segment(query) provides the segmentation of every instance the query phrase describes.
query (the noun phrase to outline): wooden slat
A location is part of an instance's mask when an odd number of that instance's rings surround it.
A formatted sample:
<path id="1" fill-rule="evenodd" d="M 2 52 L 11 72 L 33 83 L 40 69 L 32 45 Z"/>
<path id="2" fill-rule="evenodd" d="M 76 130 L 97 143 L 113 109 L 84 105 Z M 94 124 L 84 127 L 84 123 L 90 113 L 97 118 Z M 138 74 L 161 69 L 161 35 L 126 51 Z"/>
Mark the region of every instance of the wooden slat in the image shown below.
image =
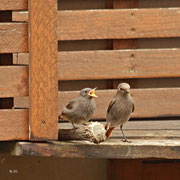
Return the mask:
<path id="1" fill-rule="evenodd" d="M 108 139 L 108 140 L 98 145 L 93 144 L 86 141 L 77 141 L 63 142 L 41 143 L 19 142 L 14 150 L 14 155 L 26 155 L 45 156 L 49 157 L 50 156 L 60 157 L 83 158 L 104 158 L 110 159 L 108 158 L 126 159 L 151 158 L 180 159 L 180 153 L 179 149 L 180 145 L 180 140 L 167 140 L 169 139 L 161 140 L 146 140 L 138 139 L 140 140 L 135 140 L 131 143 L 125 143 L 118 139 Z"/>
<path id="2" fill-rule="evenodd" d="M 180 24 L 180 17 L 179 8 L 171 9 L 166 8 L 162 9 L 133 9 L 111 10 L 97 10 L 89 11 L 91 10 L 77 11 L 58 11 L 58 27 L 57 32 L 58 40 L 70 40 L 93 39 L 115 39 L 138 38 L 166 37 L 176 37 L 180 36 L 180 30 L 179 32 Z"/>
<path id="3" fill-rule="evenodd" d="M 28 140 L 29 132 L 29 125 L 28 114 L 28 110 L 0 110 L 0 141 L 17 140 Z"/>
<path id="4" fill-rule="evenodd" d="M 122 39 L 141 38 L 174 37 L 180 37 L 180 30 L 179 32 L 180 25 L 180 8 L 158 8 L 156 9 L 127 9 L 105 10 L 98 10 L 64 11 L 58 11 L 58 21 L 57 36 L 58 40 L 72 40 L 95 39 Z M 16 16 L 19 20 L 17 13 L 15 13 L 13 18 L 16 22 Z M 27 21 L 27 15 L 24 15 L 23 21 Z"/>
<path id="5" fill-rule="evenodd" d="M 135 78 L 139 78 L 162 77 L 180 77 L 180 65 L 179 61 L 180 57 L 180 49 L 145 49 L 143 50 L 132 50 L 100 51 L 88 51 L 66 52 L 62 52 L 58 54 L 58 80 L 75 80 L 98 79 L 112 79 Z M 28 54 L 24 53 L 20 53 L 17 58 L 13 59 L 15 64 L 28 64 Z"/>
<path id="6" fill-rule="evenodd" d="M 26 23 L 0 23 L 0 53 L 6 53 L 23 52 L 28 52 L 28 28 Z"/>
<path id="7" fill-rule="evenodd" d="M 28 0 L 0 0 L 0 10 L 27 10 L 28 8 Z"/>
<path id="8" fill-rule="evenodd" d="M 131 49 L 138 48 L 138 40 L 136 39 L 125 39 L 127 40 L 122 39 L 120 40 L 113 40 L 113 48 L 116 49 Z M 127 8 L 138 8 L 139 2 L 139 0 L 113 0 L 113 7 L 114 9 Z M 134 14 L 132 13 L 131 15 L 133 19 Z"/>
<path id="9" fill-rule="evenodd" d="M 28 22 L 28 12 L 26 11 L 12 11 L 12 21 Z"/>
<path id="10" fill-rule="evenodd" d="M 51 139 L 56 140 L 58 137 L 58 124 L 57 120 L 58 102 L 57 103 L 58 98 L 57 59 L 57 47 L 56 26 L 57 2 L 56 0 L 46 1 L 46 3 L 42 0 L 32 0 L 29 2 L 30 22 L 30 26 L 29 30 L 30 36 L 30 130 L 31 128 L 30 137 L 31 140 L 47 140 Z"/>
<path id="11" fill-rule="evenodd" d="M 17 66 L 0 66 L 0 97 L 13 97 L 24 96 L 28 96 L 28 68 L 24 66 L 25 67 Z"/>
<path id="12" fill-rule="evenodd" d="M 135 104 L 135 111 L 132 116 L 132 117 L 136 118 L 141 117 L 141 118 L 150 117 L 155 117 L 176 116 L 180 116 L 180 88 L 159 88 L 157 89 L 134 89 L 132 90 L 132 94 L 134 98 Z M 103 119 L 106 117 L 106 113 L 108 105 L 114 95 L 116 94 L 116 90 L 100 90 L 96 93 L 99 97 L 95 99 L 97 107 L 94 117 L 95 118 L 99 119 Z M 60 92 L 59 95 L 59 113 L 61 112 L 63 108 L 70 100 L 78 95 L 78 92 Z M 24 107 L 28 108 L 28 98 L 15 98 L 14 103 L 15 107 L 19 107 L 23 108 Z"/>
<path id="13" fill-rule="evenodd" d="M 130 120 L 129 122 L 124 125 L 124 129 L 126 132 L 131 134 L 131 136 L 138 136 L 136 135 L 146 138 L 144 137 L 153 136 L 157 136 L 161 137 L 161 136 L 163 133 L 163 131 L 166 135 L 166 132 L 170 134 L 172 133 L 173 134 L 177 137 L 180 137 L 180 124 L 180 120 L 147 120 L 141 119 L 143 120 L 138 120 L 134 121 Z M 72 129 L 72 124 L 67 122 L 61 121 L 59 124 L 59 129 Z M 113 132 L 112 137 L 117 136 L 121 136 L 120 128 L 118 126 Z M 101 123 L 105 125 L 106 123 L 105 121 L 101 121 Z M 148 132 L 143 134 L 141 134 L 142 131 Z M 158 136 L 158 130 L 161 131 Z M 132 133 L 133 131 L 136 132 L 134 135 Z M 80 127 L 84 125 L 78 125 Z M 178 134 L 174 133 L 176 132 L 179 132 Z"/>

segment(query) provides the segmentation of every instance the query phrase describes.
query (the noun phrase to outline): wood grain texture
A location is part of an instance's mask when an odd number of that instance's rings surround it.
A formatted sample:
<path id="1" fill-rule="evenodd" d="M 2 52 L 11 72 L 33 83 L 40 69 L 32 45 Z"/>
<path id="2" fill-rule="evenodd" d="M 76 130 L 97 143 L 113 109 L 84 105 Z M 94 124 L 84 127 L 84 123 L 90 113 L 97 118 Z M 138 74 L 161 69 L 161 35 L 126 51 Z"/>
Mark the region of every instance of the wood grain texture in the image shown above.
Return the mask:
<path id="1" fill-rule="evenodd" d="M 138 160 L 126 159 L 110 159 L 112 160 L 108 160 L 107 165 L 107 180 L 120 180 L 118 179 L 125 180 L 131 179 L 136 180 L 142 180 L 142 160 L 136 159 Z M 146 177 L 143 178 L 146 179 Z"/>
<path id="2" fill-rule="evenodd" d="M 28 22 L 28 15 L 29 15 L 28 11 L 12 11 L 12 21 L 14 21 L 19 22 L 17 21 L 24 22 Z"/>
<path id="3" fill-rule="evenodd" d="M 0 10 L 27 10 L 28 8 L 28 0 L 9 0 L 3 1 L 5 0 L 0 0 Z"/>
<path id="4" fill-rule="evenodd" d="M 162 77 L 180 77 L 180 65 L 179 61 L 180 55 L 180 49 L 145 49 L 143 50 L 119 50 L 113 51 L 109 50 L 103 51 L 86 51 L 66 52 L 62 52 L 58 53 L 58 80 L 76 80 L 99 79 L 112 79 L 135 78 L 139 78 Z M 27 53 L 19 53 L 13 60 L 14 64 L 28 64 L 29 61 L 29 57 Z"/>
<path id="5" fill-rule="evenodd" d="M 157 160 L 155 161 L 152 160 L 151 162 L 150 159 L 148 163 L 148 161 L 144 161 L 143 164 L 143 169 L 142 175 L 146 180 L 159 179 L 170 180 L 168 179 L 178 180 L 179 178 L 180 161 L 178 160 L 171 161 L 173 160 L 168 161 L 162 160 L 158 162 Z"/>
<path id="6" fill-rule="evenodd" d="M 0 66 L 0 97 L 13 97 L 24 96 L 28 96 L 28 69 L 27 67 L 15 66 Z"/>
<path id="7" fill-rule="evenodd" d="M 30 138 L 32 140 L 47 140 L 51 139 L 56 140 L 58 137 L 58 124 L 57 119 L 58 101 L 57 103 L 58 97 L 57 60 L 57 47 L 56 26 L 57 0 L 48 0 L 45 4 L 43 0 L 31 0 L 29 3 L 30 21 L 30 25 L 29 29 L 30 33 L 30 107 L 30 129 L 31 127 Z"/>
<path id="8" fill-rule="evenodd" d="M 151 89 L 132 89 L 131 93 L 132 93 L 134 99 L 135 105 L 135 111 L 132 115 L 132 117 L 137 118 L 165 117 L 167 116 L 171 117 L 172 116 L 180 116 L 180 110 L 179 112 L 180 104 L 180 88 L 153 88 Z M 98 119 L 103 119 L 106 117 L 106 113 L 108 105 L 113 97 L 116 93 L 116 90 L 97 90 L 96 93 L 99 97 L 95 99 L 96 103 L 96 111 L 93 117 L 93 118 Z M 68 91 L 70 92 L 60 92 L 59 95 L 59 107 L 58 112 L 61 113 L 64 106 L 67 105 L 70 100 L 78 95 L 77 91 L 71 92 L 73 91 Z M 14 106 L 19 108 L 23 108 L 24 107 L 28 108 L 28 98 L 22 98 L 15 98 L 14 101 Z"/>
<path id="9" fill-rule="evenodd" d="M 74 40 L 97 39 L 121 39 L 144 38 L 171 37 L 180 37 L 179 27 L 180 29 L 180 12 L 179 14 L 180 8 L 158 8 L 156 9 L 127 9 L 105 10 L 85 10 L 77 11 L 79 10 L 69 11 L 58 11 L 57 36 L 58 40 Z M 20 20 L 27 21 L 27 14 L 17 15 L 19 12 L 14 14 L 13 18 L 16 22 L 16 18 Z M 133 1 L 128 1 L 126 5 L 124 3 L 121 8 L 129 6 L 137 6 L 137 2 Z M 113 5 L 117 8 L 120 6 L 117 6 L 118 2 Z"/>
<path id="10" fill-rule="evenodd" d="M 118 139 L 108 139 L 108 140 L 98 145 L 93 144 L 86 141 L 77 141 L 61 142 L 41 143 L 19 142 L 17 147 L 14 151 L 16 155 L 25 155 L 44 156 L 48 157 L 52 156 L 57 157 L 85 158 L 105 158 L 110 159 L 114 158 L 118 159 L 127 159 L 132 158 L 130 159 L 147 158 L 155 158 L 176 159 L 180 159 L 180 153 L 179 149 L 180 145 L 180 140 L 167 140 L 169 139 L 162 140 L 142 140 L 144 139 L 135 140 L 131 143 L 124 143 Z"/>
<path id="11" fill-rule="evenodd" d="M 29 125 L 28 114 L 28 110 L 0 110 L 0 141 L 18 140 L 28 140 L 29 138 Z"/>
<path id="12" fill-rule="evenodd" d="M 148 120 L 142 119 L 140 120 L 132 120 L 128 121 L 128 123 L 124 125 L 124 129 L 126 132 L 131 134 L 131 136 L 136 137 L 136 135 L 143 137 L 144 135 L 144 139 L 146 137 L 150 137 L 151 135 L 158 136 L 158 132 L 156 131 L 160 130 L 159 136 L 160 138 L 164 131 L 165 135 L 167 130 L 167 135 L 168 133 L 177 137 L 180 137 L 180 134 L 177 134 L 174 132 L 178 132 L 180 133 L 180 120 L 172 120 L 174 119 L 168 120 Z M 68 123 L 69 122 L 60 121 L 59 125 L 59 129 L 72 129 L 72 124 Z M 113 132 L 112 137 L 115 136 L 121 136 L 120 128 L 117 127 Z M 147 132 L 149 132 L 149 135 L 148 133 L 140 134 L 143 130 Z M 139 134 L 138 132 L 133 135 L 132 134 L 133 131 L 139 131 Z M 106 123 L 105 121 L 101 121 L 101 123 L 105 125 Z M 76 125 L 81 128 L 84 125 Z M 172 132 L 169 131 L 173 130 L 172 131 Z"/>
<path id="13" fill-rule="evenodd" d="M 136 39 L 120 39 L 118 40 L 113 40 L 113 49 L 133 49 L 138 48 L 138 40 Z M 127 8 L 138 8 L 139 2 L 139 0 L 113 0 L 113 7 L 114 9 Z M 135 14 L 131 14 L 132 18 L 134 15 Z"/>
<path id="14" fill-rule="evenodd" d="M 26 23 L 0 23 L 0 53 L 6 53 L 23 52 L 28 52 L 28 27 Z"/>
<path id="15" fill-rule="evenodd" d="M 97 10 L 89 11 L 91 10 L 75 11 L 58 11 L 58 27 L 57 32 L 58 40 L 71 40 L 94 39 L 117 39 L 142 38 L 165 37 L 176 37 L 180 36 L 179 27 L 180 29 L 180 17 L 179 8 L 166 8 L 162 9 L 128 9 L 106 10 Z"/>

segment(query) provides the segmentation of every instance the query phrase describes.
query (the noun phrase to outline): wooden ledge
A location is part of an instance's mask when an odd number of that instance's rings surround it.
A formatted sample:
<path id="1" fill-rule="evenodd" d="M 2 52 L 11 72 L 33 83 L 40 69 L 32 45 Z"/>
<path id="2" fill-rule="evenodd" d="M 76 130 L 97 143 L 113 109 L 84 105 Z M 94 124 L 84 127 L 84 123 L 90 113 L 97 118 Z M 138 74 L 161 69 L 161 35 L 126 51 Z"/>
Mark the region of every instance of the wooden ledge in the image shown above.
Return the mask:
<path id="1" fill-rule="evenodd" d="M 73 158 L 102 158 L 109 159 L 113 158 L 126 159 L 152 158 L 176 159 L 180 159 L 180 139 L 145 139 L 147 140 L 139 139 L 130 139 L 133 141 L 130 143 L 124 143 L 119 139 L 115 138 L 111 138 L 98 145 L 85 141 L 79 141 L 57 142 L 38 143 L 28 142 L 15 142 L 17 143 L 12 142 L 8 143 L 8 142 L 3 143 L 3 145 L 8 145 L 8 148 L 1 148 L 5 151 L 0 153 L 8 153 L 12 155 L 20 156 L 24 155 L 33 156 L 59 157 L 66 158 L 64 157 Z M 1 142 L 0 146 L 2 146 Z"/>

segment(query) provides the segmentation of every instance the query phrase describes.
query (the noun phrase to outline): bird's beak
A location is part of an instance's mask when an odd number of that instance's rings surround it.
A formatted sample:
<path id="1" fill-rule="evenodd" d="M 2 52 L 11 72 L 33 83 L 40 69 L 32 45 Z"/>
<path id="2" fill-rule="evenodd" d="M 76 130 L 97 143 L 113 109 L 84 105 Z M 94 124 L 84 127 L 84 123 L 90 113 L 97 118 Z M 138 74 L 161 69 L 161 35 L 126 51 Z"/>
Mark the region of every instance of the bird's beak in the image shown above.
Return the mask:
<path id="1" fill-rule="evenodd" d="M 94 93 L 97 88 L 97 87 L 93 89 L 89 92 L 89 94 L 87 95 L 94 97 L 98 97 L 98 96 L 94 94 L 96 93 Z"/>
<path id="2" fill-rule="evenodd" d="M 128 89 L 124 91 L 127 93 L 130 93 L 130 90 Z"/>

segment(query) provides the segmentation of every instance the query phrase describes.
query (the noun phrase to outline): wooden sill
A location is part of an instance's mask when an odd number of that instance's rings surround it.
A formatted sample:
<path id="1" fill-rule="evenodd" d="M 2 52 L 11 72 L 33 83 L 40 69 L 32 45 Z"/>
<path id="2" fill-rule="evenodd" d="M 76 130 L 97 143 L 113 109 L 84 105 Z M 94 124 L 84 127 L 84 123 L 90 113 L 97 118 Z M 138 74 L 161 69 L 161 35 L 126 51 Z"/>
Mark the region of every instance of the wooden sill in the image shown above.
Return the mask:
<path id="1" fill-rule="evenodd" d="M 80 158 L 102 158 L 109 159 L 113 158 L 118 159 L 128 159 L 151 158 L 178 159 L 180 159 L 180 131 L 179 127 L 180 122 L 179 120 L 157 121 L 144 121 L 132 121 L 128 122 L 125 126 L 125 133 L 128 139 L 132 141 L 131 143 L 125 143 L 121 141 L 122 135 L 118 128 L 113 131 L 112 137 L 103 142 L 98 145 L 92 143 L 87 141 L 60 141 L 38 142 L 25 142 L 21 141 L 15 142 L 0 142 L 0 153 L 13 155 L 20 156 L 44 156 L 48 157 L 52 156 L 57 157 Z M 69 123 L 61 123 L 59 128 L 72 128 Z"/>

